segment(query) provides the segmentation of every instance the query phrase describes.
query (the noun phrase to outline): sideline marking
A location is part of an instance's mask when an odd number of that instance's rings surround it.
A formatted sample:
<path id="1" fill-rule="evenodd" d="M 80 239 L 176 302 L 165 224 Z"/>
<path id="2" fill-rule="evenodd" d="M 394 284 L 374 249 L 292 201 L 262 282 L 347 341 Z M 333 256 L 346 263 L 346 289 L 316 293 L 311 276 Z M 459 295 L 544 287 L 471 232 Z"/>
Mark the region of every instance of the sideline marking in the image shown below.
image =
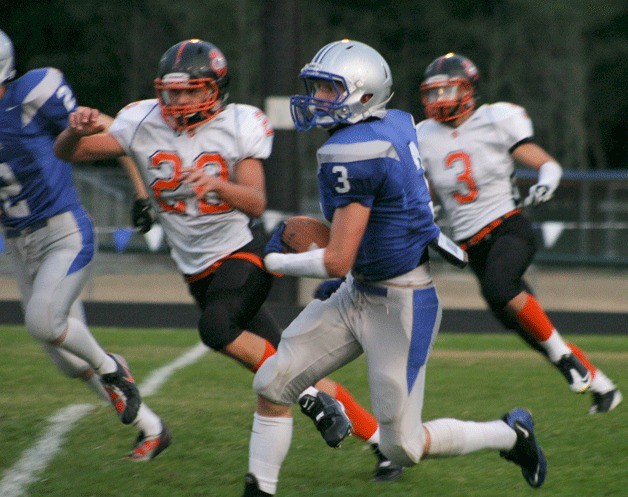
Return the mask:
<path id="1" fill-rule="evenodd" d="M 18 497 L 27 496 L 27 487 L 38 480 L 38 473 L 44 471 L 49 463 L 61 448 L 66 435 L 77 422 L 94 409 L 95 404 L 75 404 L 59 410 L 47 419 L 49 426 L 32 447 L 26 450 L 15 464 L 5 472 L 0 484 L 0 497 Z M 194 363 L 211 350 L 200 342 L 194 347 L 164 366 L 155 370 L 138 387 L 143 398 L 153 395 L 176 371 Z"/>

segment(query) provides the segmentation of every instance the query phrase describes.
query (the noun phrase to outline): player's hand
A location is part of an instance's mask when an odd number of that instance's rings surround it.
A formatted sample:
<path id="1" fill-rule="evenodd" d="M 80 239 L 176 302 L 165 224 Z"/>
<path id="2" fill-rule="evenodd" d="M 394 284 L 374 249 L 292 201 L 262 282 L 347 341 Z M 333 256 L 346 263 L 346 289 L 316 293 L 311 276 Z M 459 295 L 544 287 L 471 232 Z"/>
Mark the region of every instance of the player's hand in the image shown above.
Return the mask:
<path id="1" fill-rule="evenodd" d="M 76 111 L 72 112 L 69 116 L 69 122 L 68 127 L 73 134 L 79 136 L 87 136 L 104 131 L 105 127 L 104 123 L 99 119 L 100 113 L 97 109 L 87 107 L 79 106 Z"/>
<path id="2" fill-rule="evenodd" d="M 216 190 L 219 185 L 220 179 L 214 176 L 211 176 L 205 173 L 201 169 L 191 168 L 185 168 L 182 170 L 183 174 L 183 182 L 189 184 L 195 193 L 196 198 L 202 200 L 209 193 Z"/>
<path id="3" fill-rule="evenodd" d="M 524 207 L 531 206 L 537 206 L 549 200 L 553 197 L 553 192 L 548 185 L 540 184 L 536 184 L 530 187 L 528 196 L 525 199 L 523 203 Z"/>
<path id="4" fill-rule="evenodd" d="M 284 251 L 284 246 L 282 242 L 282 236 L 286 225 L 284 221 L 281 221 L 275 228 L 273 233 L 264 250 L 264 256 L 274 252 L 283 253 Z"/>
<path id="5" fill-rule="evenodd" d="M 314 292 L 313 297 L 322 301 L 327 300 L 340 286 L 346 279 L 343 277 L 324 281 L 316 288 Z"/>
<path id="6" fill-rule="evenodd" d="M 139 228 L 140 233 L 147 233 L 151 228 L 155 220 L 155 215 L 148 199 L 135 199 L 132 209 L 132 223 L 134 227 Z"/>

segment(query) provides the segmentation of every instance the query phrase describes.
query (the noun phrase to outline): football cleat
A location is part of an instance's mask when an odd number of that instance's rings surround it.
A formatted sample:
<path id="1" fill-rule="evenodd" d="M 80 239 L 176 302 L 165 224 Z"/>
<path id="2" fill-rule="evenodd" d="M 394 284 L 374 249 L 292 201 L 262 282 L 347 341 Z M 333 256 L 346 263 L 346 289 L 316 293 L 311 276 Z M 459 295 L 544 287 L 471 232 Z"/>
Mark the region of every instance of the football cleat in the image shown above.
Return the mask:
<path id="1" fill-rule="evenodd" d="M 259 485 L 255 476 L 251 473 L 247 473 L 245 477 L 245 489 L 242 497 L 272 497 L 272 494 L 264 492 L 259 489 Z"/>
<path id="2" fill-rule="evenodd" d="M 318 392 L 317 397 L 307 394 L 302 396 L 299 400 L 299 404 L 303 413 L 312 419 L 316 427 L 323 437 L 328 446 L 335 448 L 340 447 L 341 443 L 352 432 L 352 426 L 350 421 L 346 414 L 343 406 L 331 396 L 324 392 Z"/>
<path id="3" fill-rule="evenodd" d="M 374 454 L 377 459 L 376 468 L 371 481 L 376 482 L 389 482 L 398 480 L 401 476 L 403 472 L 403 467 L 395 464 L 387 458 L 383 454 L 379 449 L 378 444 L 372 444 L 371 446 Z"/>
<path id="4" fill-rule="evenodd" d="M 172 434 L 169 428 L 162 422 L 162 430 L 158 435 L 152 436 L 147 436 L 141 431 L 139 433 L 134 446 L 130 454 L 127 456 L 130 460 L 138 462 L 148 461 L 153 459 L 167 448 L 172 443 Z"/>
<path id="5" fill-rule="evenodd" d="M 124 358 L 117 354 L 109 354 L 117 364 L 117 371 L 110 373 L 101 375 L 100 380 L 108 395 L 123 424 L 130 424 L 135 420 L 141 403 L 141 399 L 140 394 L 129 369 L 128 364 Z"/>
<path id="6" fill-rule="evenodd" d="M 618 406 L 622 401 L 623 397 L 620 391 L 616 388 L 605 393 L 592 392 L 593 398 L 593 403 L 589 410 L 589 414 L 604 413 L 609 412 Z"/>
<path id="7" fill-rule="evenodd" d="M 516 432 L 517 438 L 514 447 L 509 451 L 501 451 L 500 455 L 507 460 L 512 462 L 520 466 L 522 474 L 527 483 L 532 487 L 537 488 L 541 486 L 545 480 L 547 469 L 547 462 L 544 454 L 534 435 L 534 425 L 531 414 L 528 410 L 521 408 L 516 408 L 509 412 L 502 418 L 504 422 Z"/>
<path id="8" fill-rule="evenodd" d="M 588 390 L 592 380 L 590 372 L 575 355 L 570 353 L 563 355 L 555 365 L 567 380 L 572 391 L 576 393 L 583 393 Z"/>

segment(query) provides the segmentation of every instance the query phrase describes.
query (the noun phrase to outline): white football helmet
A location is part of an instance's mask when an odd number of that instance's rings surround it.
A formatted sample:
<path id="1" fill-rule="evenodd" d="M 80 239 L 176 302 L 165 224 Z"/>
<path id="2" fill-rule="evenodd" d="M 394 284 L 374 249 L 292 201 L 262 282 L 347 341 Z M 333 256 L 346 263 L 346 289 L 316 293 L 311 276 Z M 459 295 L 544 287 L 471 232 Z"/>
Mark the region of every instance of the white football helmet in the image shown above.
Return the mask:
<path id="1" fill-rule="evenodd" d="M 343 123 L 355 123 L 373 116 L 380 117 L 385 114 L 385 107 L 391 97 L 392 77 L 390 69 L 385 59 L 373 48 L 361 42 L 345 39 L 328 44 L 320 49 L 311 62 L 304 66 L 299 75 L 305 85 L 306 95 L 294 95 L 290 101 L 292 118 L 297 129 L 301 131 L 309 130 L 316 125 L 328 129 Z M 336 91 L 336 96 L 333 100 L 314 97 L 320 81 L 331 83 Z M 370 99 L 362 101 L 364 95 L 371 95 Z"/>
<path id="2" fill-rule="evenodd" d="M 14 66 L 14 52 L 13 45 L 9 37 L 0 29 L 0 84 L 2 84 L 6 81 L 14 78 L 16 72 Z"/>

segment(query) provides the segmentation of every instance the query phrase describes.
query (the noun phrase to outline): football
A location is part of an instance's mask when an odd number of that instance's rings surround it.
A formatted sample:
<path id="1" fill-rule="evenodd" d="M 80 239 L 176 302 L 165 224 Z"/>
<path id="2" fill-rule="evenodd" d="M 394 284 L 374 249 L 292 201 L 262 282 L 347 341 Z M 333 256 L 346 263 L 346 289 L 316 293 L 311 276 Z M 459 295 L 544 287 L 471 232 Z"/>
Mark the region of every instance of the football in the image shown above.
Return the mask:
<path id="1" fill-rule="evenodd" d="M 282 237 L 282 242 L 285 247 L 285 253 L 300 253 L 319 248 L 324 248 L 328 245 L 330 231 L 327 225 L 317 219 L 306 216 L 294 216 L 285 220 L 285 228 Z"/>

